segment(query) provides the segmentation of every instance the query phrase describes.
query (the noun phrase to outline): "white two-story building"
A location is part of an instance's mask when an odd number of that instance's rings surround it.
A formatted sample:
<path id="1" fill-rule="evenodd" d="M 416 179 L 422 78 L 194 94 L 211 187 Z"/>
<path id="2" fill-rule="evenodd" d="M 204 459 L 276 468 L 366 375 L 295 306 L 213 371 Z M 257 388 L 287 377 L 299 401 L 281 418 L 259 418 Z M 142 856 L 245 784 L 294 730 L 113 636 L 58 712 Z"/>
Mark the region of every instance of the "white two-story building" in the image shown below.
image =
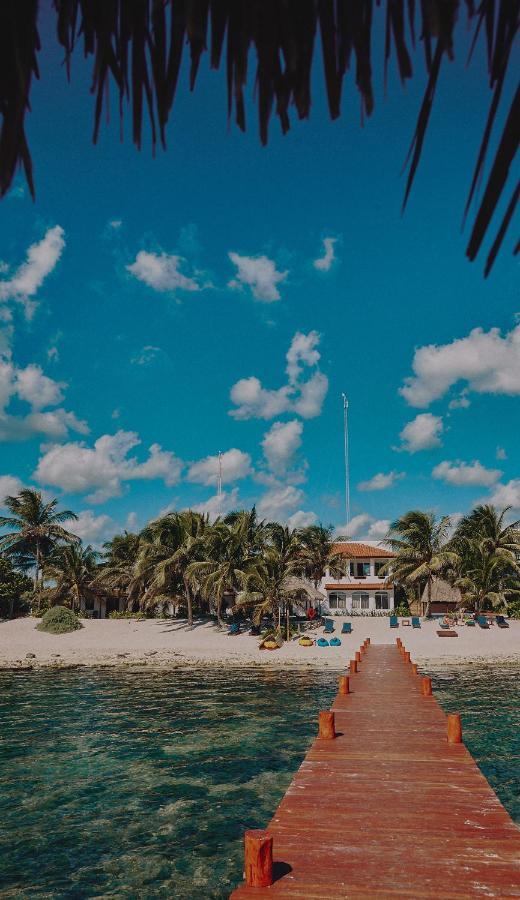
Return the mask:
<path id="1" fill-rule="evenodd" d="M 390 551 L 359 542 L 337 542 L 334 548 L 348 559 L 346 574 L 339 579 L 334 579 L 328 570 L 318 589 L 327 597 L 323 605 L 332 613 L 359 614 L 374 612 L 382 612 L 394 609 L 394 587 L 388 571 L 381 571 L 395 555 Z"/>

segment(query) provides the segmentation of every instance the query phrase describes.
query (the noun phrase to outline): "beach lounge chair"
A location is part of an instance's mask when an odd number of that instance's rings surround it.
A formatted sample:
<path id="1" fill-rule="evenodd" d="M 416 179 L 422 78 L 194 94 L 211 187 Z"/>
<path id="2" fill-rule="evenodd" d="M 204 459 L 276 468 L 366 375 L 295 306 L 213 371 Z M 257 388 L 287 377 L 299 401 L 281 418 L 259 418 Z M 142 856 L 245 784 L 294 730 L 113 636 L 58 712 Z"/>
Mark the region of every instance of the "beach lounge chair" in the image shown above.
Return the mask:
<path id="1" fill-rule="evenodd" d="M 474 619 L 472 618 L 465 620 L 465 624 L 466 626 L 475 627 L 476 625 L 476 623 Z"/>
<path id="2" fill-rule="evenodd" d="M 332 619 L 325 619 L 325 627 L 324 632 L 325 634 L 329 634 L 334 632 L 334 623 Z"/>
<path id="3" fill-rule="evenodd" d="M 497 615 L 496 618 L 496 623 L 499 628 L 509 628 L 509 625 L 506 621 L 503 615 Z"/>
<path id="4" fill-rule="evenodd" d="M 228 636 L 232 636 L 237 635 L 240 633 L 240 624 L 238 623 L 232 623 L 229 628 L 228 632 Z"/>
<path id="5" fill-rule="evenodd" d="M 488 629 L 489 628 L 489 624 L 487 619 L 485 616 L 481 615 L 482 616 L 479 616 L 477 621 L 479 626 L 484 629 Z"/>
<path id="6" fill-rule="evenodd" d="M 398 617 L 394 615 L 392 615 L 389 622 L 390 628 L 395 628 L 399 627 Z"/>
<path id="7" fill-rule="evenodd" d="M 261 629 L 259 625 L 252 625 L 250 629 L 249 634 L 255 636 L 260 636 L 261 632 Z"/>
<path id="8" fill-rule="evenodd" d="M 316 641 L 316 645 L 320 647 L 328 647 L 329 643 L 325 638 L 321 637 Z"/>
<path id="9" fill-rule="evenodd" d="M 336 647 L 341 646 L 341 640 L 337 637 L 335 637 L 330 640 L 330 646 L 332 646 Z"/>
<path id="10" fill-rule="evenodd" d="M 415 628 L 421 628 L 421 624 L 420 619 L 418 616 L 412 616 L 412 627 Z"/>
<path id="11" fill-rule="evenodd" d="M 352 632 L 352 623 L 348 622 L 344 622 L 342 626 L 341 633 L 344 634 L 351 634 Z"/>

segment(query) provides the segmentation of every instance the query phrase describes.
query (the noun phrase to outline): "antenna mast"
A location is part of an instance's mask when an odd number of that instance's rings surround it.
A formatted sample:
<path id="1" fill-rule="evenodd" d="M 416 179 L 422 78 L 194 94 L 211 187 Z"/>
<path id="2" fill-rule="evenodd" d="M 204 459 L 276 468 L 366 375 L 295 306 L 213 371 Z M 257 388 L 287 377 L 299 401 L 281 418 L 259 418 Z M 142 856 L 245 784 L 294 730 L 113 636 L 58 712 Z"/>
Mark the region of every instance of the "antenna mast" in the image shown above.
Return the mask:
<path id="1" fill-rule="evenodd" d="M 350 524 L 350 475 L 349 452 L 348 418 L 348 410 L 349 402 L 347 397 L 343 392 L 342 396 L 343 401 L 344 435 L 344 455 L 345 477 L 345 504 L 346 522 L 347 530 Z"/>
<path id="2" fill-rule="evenodd" d="M 222 496 L 222 452 L 218 450 L 218 466 L 217 489 L 217 496 L 220 497 Z"/>

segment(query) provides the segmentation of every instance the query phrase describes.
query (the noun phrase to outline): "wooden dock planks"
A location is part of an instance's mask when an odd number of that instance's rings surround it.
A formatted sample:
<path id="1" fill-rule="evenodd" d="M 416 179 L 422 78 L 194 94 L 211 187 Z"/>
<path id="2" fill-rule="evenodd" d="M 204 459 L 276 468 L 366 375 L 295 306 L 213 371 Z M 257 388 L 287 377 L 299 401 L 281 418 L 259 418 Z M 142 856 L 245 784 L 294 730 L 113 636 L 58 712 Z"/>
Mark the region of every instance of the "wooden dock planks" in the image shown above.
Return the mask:
<path id="1" fill-rule="evenodd" d="M 333 706 L 337 736 L 334 740 L 315 739 L 268 827 L 274 846 L 274 884 L 266 888 L 241 886 L 232 893 L 232 899 L 284 897 L 302 900 L 337 898 L 437 898 L 520 897 L 520 833 L 463 744 L 447 744 L 446 717 L 434 697 L 423 697 L 420 688 L 421 680 L 403 660 L 395 646 L 370 646 L 359 664 L 359 673 L 350 677 L 351 694 L 336 697 Z"/>

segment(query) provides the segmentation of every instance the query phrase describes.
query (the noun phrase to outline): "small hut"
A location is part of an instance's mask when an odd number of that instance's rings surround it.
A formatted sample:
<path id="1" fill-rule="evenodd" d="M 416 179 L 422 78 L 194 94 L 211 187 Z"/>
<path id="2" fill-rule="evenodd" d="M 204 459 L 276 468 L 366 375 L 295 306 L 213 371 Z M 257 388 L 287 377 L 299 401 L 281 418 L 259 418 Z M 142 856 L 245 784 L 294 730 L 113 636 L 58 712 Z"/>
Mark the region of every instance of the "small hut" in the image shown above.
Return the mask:
<path id="1" fill-rule="evenodd" d="M 462 600 L 462 596 L 460 590 L 452 586 L 445 580 L 434 576 L 431 588 L 431 598 L 430 615 L 451 613 L 455 611 L 460 607 Z M 420 601 L 415 601 L 410 604 L 411 612 L 415 614 L 424 614 L 428 606 L 428 587 L 426 586 L 423 591 Z"/>

